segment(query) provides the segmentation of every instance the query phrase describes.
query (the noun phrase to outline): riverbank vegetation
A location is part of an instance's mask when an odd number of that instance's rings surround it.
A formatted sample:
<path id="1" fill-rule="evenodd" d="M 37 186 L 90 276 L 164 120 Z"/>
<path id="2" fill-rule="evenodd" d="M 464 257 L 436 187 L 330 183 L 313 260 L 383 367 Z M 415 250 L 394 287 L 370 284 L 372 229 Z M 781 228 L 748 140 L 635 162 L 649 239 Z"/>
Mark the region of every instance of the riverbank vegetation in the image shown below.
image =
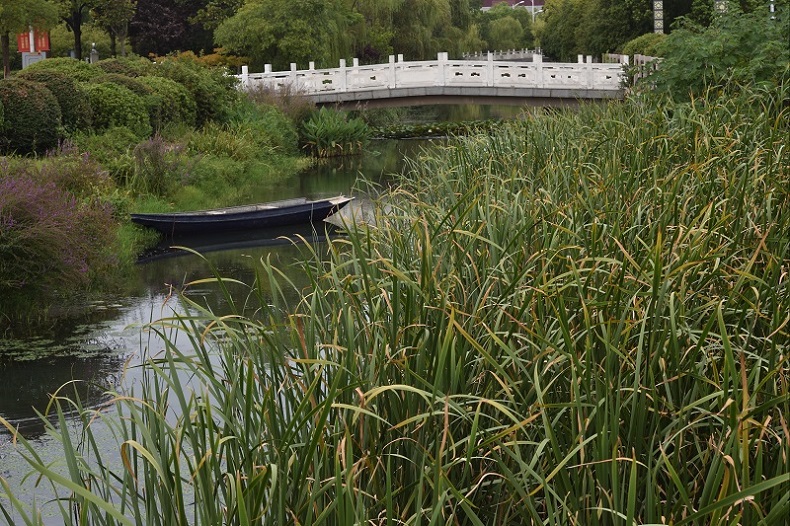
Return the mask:
<path id="1" fill-rule="evenodd" d="M 58 395 L 53 401 L 50 431 L 64 445 L 65 465 L 47 466 L 37 455 L 36 446 L 17 434 L 22 454 L 62 498 L 50 503 L 69 524 L 423 524 L 678 525 L 781 524 L 790 513 L 790 230 L 790 71 L 785 69 L 775 83 L 715 84 L 679 97 L 636 93 L 621 103 L 583 106 L 576 112 L 534 113 L 485 133 L 458 138 L 419 160 L 384 199 L 375 225 L 349 227 L 348 237 L 319 248 L 303 247 L 307 287 L 294 285 L 264 260 L 244 302 L 227 295 L 227 311 L 213 312 L 183 296 L 189 312 L 149 324 L 151 356 L 142 384 L 114 394 L 111 403 L 97 411 Z M 13 500 L 0 500 L 0 511 L 37 525 L 38 513 Z M 69 433 L 64 411 L 76 412 L 79 440 Z M 110 454 L 98 437 L 109 432 L 117 445 Z M 176 345 L 176 337 L 193 342 L 188 352 Z"/>
<path id="2" fill-rule="evenodd" d="M 154 236 L 129 224 L 127 215 L 132 211 L 188 210 L 252 202 L 265 195 L 266 189 L 295 173 L 308 162 L 299 155 L 297 123 L 273 105 L 253 101 L 238 93 L 231 79 L 220 70 L 207 68 L 189 57 L 167 59 L 157 65 L 145 59 L 113 59 L 90 64 L 69 59 L 53 59 L 37 63 L 12 78 L 0 81 L 0 100 L 4 109 L 0 136 L 0 184 L 5 189 L 0 195 L 0 296 L 0 325 L 5 325 L 25 308 L 35 309 L 54 294 L 105 285 L 122 274 L 142 247 L 156 240 Z"/>

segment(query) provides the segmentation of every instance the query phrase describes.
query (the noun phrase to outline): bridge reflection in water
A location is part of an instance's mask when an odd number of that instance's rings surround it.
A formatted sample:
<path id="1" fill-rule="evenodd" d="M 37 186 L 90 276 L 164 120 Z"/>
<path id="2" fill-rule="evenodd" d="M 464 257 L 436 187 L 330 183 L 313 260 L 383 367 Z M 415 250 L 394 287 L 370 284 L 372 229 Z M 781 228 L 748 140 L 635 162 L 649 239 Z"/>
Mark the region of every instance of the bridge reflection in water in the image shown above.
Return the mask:
<path id="1" fill-rule="evenodd" d="M 622 63 L 592 63 L 592 57 L 579 56 L 579 63 L 563 63 L 543 62 L 541 55 L 534 55 L 532 62 L 494 60 L 493 54 L 488 54 L 485 60 L 450 60 L 447 53 L 439 53 L 436 61 L 403 61 L 402 55 L 390 56 L 387 64 L 360 65 L 357 58 L 350 67 L 342 59 L 338 68 L 316 70 L 312 61 L 307 70 L 297 70 L 297 64 L 291 64 L 291 71 L 273 72 L 268 64 L 263 73 L 250 73 L 245 65 L 239 78 L 243 89 L 262 88 L 299 94 L 309 98 L 317 104 L 336 104 L 345 105 L 361 103 L 371 106 L 438 104 L 505 104 L 563 106 L 576 104 L 581 100 L 604 100 L 621 98 L 623 93 L 621 87 Z M 628 62 L 627 57 L 623 57 L 623 64 Z"/>

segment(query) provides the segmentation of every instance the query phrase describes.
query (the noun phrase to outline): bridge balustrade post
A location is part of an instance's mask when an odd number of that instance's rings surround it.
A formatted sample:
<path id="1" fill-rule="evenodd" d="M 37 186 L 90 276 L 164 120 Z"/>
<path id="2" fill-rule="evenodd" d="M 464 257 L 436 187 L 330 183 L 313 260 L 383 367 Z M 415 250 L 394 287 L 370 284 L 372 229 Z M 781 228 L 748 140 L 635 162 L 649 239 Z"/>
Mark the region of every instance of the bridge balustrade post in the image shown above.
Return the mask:
<path id="1" fill-rule="evenodd" d="M 536 88 L 542 89 L 544 87 L 543 72 L 542 59 L 542 55 L 533 55 L 533 64 L 535 68 L 535 78 Z"/>
<path id="2" fill-rule="evenodd" d="M 290 67 L 289 80 L 290 88 L 293 92 L 293 90 L 299 90 L 299 86 L 297 84 L 296 77 L 297 63 L 290 63 Z"/>
<path id="3" fill-rule="evenodd" d="M 487 77 L 485 85 L 488 87 L 494 87 L 494 57 L 493 53 L 489 52 L 487 56 L 487 64 L 486 69 L 487 73 Z"/>
<path id="4" fill-rule="evenodd" d="M 593 57 L 589 55 L 586 58 L 586 64 L 585 71 L 586 75 L 585 84 L 587 88 L 592 89 L 594 84 L 593 75 L 594 75 L 593 70 Z"/>
<path id="5" fill-rule="evenodd" d="M 315 70 L 315 63 L 314 61 L 310 61 L 309 63 L 308 70 L 313 71 Z"/>
<path id="6" fill-rule="evenodd" d="M 338 91 L 342 92 L 346 92 L 348 84 L 347 79 L 347 74 L 346 59 L 339 59 L 339 82 Z"/>
<path id="7" fill-rule="evenodd" d="M 241 78 L 241 82 L 242 86 L 245 91 L 249 89 L 249 68 L 246 64 L 242 66 Z"/>
<path id="8" fill-rule="evenodd" d="M 396 88 L 396 76 L 395 55 L 389 55 L 389 76 L 387 85 L 390 90 Z"/>
<path id="9" fill-rule="evenodd" d="M 435 86 L 444 86 L 447 84 L 446 79 L 446 64 L 448 60 L 448 53 L 443 52 L 439 52 L 437 56 L 438 70 L 438 76 L 435 80 Z"/>

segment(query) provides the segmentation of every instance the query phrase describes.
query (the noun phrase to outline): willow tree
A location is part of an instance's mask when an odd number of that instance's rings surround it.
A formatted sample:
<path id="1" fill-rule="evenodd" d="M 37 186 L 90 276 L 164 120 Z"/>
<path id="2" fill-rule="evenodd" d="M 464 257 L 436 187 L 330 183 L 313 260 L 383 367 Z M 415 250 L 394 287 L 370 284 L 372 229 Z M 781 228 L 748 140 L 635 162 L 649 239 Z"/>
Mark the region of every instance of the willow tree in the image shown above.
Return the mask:
<path id="1" fill-rule="evenodd" d="M 452 12 L 449 0 L 404 0 L 394 16 L 394 31 L 393 46 L 396 51 L 411 59 L 422 59 L 435 58 L 435 54 L 439 51 L 445 51 L 443 36 L 446 30 L 451 27 Z"/>
<path id="2" fill-rule="evenodd" d="M 58 17 L 57 8 L 45 0 L 0 0 L 0 46 L 2 50 L 3 69 L 5 79 L 10 75 L 10 33 L 27 32 L 31 25 L 40 29 L 48 29 L 57 23 Z"/>
<path id="3" fill-rule="evenodd" d="M 344 0 L 252 0 L 244 5 L 237 13 L 220 24 L 215 31 L 215 42 L 232 52 L 249 56 L 252 68 L 260 68 L 266 63 L 272 63 L 276 69 L 285 69 L 291 62 L 306 65 L 309 60 L 323 66 L 336 65 L 338 59 L 351 55 L 352 41 L 351 29 L 359 22 L 359 14 L 354 12 Z"/>

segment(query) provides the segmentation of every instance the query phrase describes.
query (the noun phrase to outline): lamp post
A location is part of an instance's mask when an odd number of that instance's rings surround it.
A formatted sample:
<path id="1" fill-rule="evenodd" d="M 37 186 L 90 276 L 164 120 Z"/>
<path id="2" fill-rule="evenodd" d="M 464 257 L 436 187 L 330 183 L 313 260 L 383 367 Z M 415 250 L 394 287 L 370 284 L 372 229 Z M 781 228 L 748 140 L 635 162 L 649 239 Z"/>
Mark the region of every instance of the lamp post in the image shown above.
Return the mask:
<path id="1" fill-rule="evenodd" d="M 536 14 L 534 0 L 530 0 L 530 11 L 533 24 L 534 23 Z M 524 4 L 526 0 L 522 0 L 512 5 L 511 7 L 515 9 L 518 6 Z"/>

